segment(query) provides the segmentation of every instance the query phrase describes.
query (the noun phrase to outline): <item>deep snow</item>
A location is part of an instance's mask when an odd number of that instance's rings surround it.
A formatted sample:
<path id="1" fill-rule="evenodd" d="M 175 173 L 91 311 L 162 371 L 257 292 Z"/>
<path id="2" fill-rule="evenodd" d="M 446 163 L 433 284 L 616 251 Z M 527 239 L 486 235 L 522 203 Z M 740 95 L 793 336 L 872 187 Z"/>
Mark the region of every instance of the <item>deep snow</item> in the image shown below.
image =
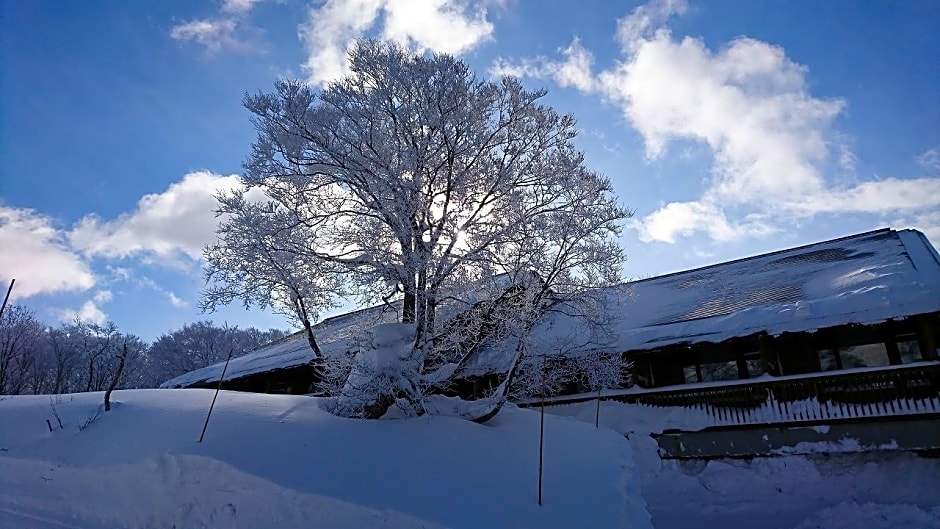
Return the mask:
<path id="1" fill-rule="evenodd" d="M 548 416 L 546 422 L 544 507 L 536 505 L 539 414 L 510 406 L 485 425 L 444 417 L 375 421 L 341 419 L 322 411 L 313 397 L 221 392 L 203 444 L 196 444 L 212 394 L 212 390 L 139 390 L 115 392 L 116 407 L 80 432 L 78 424 L 93 414 L 102 400 L 102 393 L 67 395 L 57 405 L 65 427 L 59 430 L 47 396 L 19 396 L 0 399 L 0 527 L 58 528 L 165 527 L 391 528 L 484 527 L 651 527 L 633 466 L 630 446 L 621 435 L 570 419 Z M 45 422 L 48 417 L 57 429 L 50 433 Z"/>
<path id="2" fill-rule="evenodd" d="M 604 401 L 600 413 L 600 425 L 626 434 L 630 440 L 645 500 L 656 529 L 725 529 L 743 527 L 759 527 L 763 529 L 889 529 L 940 529 L 940 459 L 919 457 L 911 453 L 896 451 L 845 453 L 846 446 L 814 447 L 827 453 L 759 458 L 749 460 L 661 461 L 657 455 L 657 445 L 648 433 L 671 428 L 695 430 L 712 424 L 711 418 L 698 410 L 655 407 Z M 547 413 L 575 418 L 594 424 L 596 401 L 575 404 L 548 406 Z"/>
<path id="3" fill-rule="evenodd" d="M 64 396 L 58 406 L 65 428 L 48 433 L 46 418 L 56 425 L 47 396 L 0 397 L 0 528 L 224 527 L 411 528 L 478 527 L 611 527 L 725 529 L 743 527 L 770 529 L 940 529 L 940 461 L 902 452 L 836 453 L 703 462 L 660 461 L 650 432 L 670 427 L 692 429 L 708 424 L 698 413 L 608 402 L 601 407 L 601 429 L 594 429 L 594 402 L 548 407 L 546 426 L 545 507 L 536 506 L 538 411 L 507 406 L 485 426 L 445 417 L 376 421 L 341 419 L 319 410 L 316 398 L 221 392 L 204 444 L 196 443 L 212 393 L 208 390 L 141 390 L 116 392 L 116 408 L 80 432 L 77 426 L 98 408 L 102 393 Z"/>

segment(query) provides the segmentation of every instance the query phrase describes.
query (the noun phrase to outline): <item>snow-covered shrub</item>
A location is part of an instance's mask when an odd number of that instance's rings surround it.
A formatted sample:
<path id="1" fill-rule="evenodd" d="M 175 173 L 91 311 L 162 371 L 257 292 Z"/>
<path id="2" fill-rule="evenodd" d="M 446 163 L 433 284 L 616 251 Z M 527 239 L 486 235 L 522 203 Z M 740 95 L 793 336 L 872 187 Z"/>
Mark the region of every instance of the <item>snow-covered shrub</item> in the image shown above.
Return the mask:
<path id="1" fill-rule="evenodd" d="M 418 383 L 421 364 L 415 353 L 414 343 L 415 325 L 402 323 L 387 323 L 377 325 L 366 332 L 358 352 L 352 360 L 348 375 L 338 394 L 327 400 L 326 407 L 334 414 L 347 417 L 366 418 L 381 418 L 395 406 L 394 416 L 415 416 L 424 412 L 421 403 L 421 391 Z"/>

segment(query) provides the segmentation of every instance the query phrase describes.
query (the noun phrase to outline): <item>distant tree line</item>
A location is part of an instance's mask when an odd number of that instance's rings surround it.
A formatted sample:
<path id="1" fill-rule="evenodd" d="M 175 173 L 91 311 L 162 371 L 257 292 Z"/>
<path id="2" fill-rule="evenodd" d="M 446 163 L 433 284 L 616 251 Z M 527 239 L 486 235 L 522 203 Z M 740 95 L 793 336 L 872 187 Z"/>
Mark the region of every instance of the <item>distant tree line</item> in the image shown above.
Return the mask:
<path id="1" fill-rule="evenodd" d="M 237 357 L 287 335 L 286 331 L 275 329 L 263 330 L 224 325 L 218 326 L 208 321 L 199 321 L 162 335 L 151 344 L 134 335 L 121 332 L 114 322 L 99 324 L 77 320 L 53 327 L 41 321 L 31 309 L 21 305 L 7 306 L 0 318 L 0 394 L 56 394 L 106 390 L 113 379 L 125 346 L 128 353 L 118 389 L 157 387 L 161 382 L 192 370 L 225 360 L 230 351 Z"/>

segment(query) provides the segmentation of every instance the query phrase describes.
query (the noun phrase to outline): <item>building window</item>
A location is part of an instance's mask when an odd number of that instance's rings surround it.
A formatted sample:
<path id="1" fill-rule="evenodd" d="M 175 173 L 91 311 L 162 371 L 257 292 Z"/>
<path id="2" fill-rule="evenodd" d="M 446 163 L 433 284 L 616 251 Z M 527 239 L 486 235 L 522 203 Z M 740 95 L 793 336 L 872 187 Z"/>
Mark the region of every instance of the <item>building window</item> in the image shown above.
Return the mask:
<path id="1" fill-rule="evenodd" d="M 746 358 L 747 369 L 749 377 L 756 377 L 761 375 L 765 373 L 762 360 L 758 357 L 759 358 Z"/>
<path id="2" fill-rule="evenodd" d="M 902 364 L 905 364 L 922 361 L 923 357 L 920 350 L 920 347 L 915 334 L 911 333 L 912 334 L 901 335 L 897 336 L 897 344 Z"/>
<path id="3" fill-rule="evenodd" d="M 838 352 L 836 349 L 829 348 L 818 351 L 820 367 L 820 371 L 834 371 L 842 368 Z"/>
<path id="4" fill-rule="evenodd" d="M 739 379 L 739 373 L 736 361 L 729 361 L 725 362 L 721 362 L 702 364 L 700 368 L 702 381 L 716 381 L 735 380 Z"/>
<path id="5" fill-rule="evenodd" d="M 884 343 L 874 343 L 840 348 L 839 354 L 844 368 L 869 367 L 886 366 L 890 364 L 889 358 L 886 347 Z"/>

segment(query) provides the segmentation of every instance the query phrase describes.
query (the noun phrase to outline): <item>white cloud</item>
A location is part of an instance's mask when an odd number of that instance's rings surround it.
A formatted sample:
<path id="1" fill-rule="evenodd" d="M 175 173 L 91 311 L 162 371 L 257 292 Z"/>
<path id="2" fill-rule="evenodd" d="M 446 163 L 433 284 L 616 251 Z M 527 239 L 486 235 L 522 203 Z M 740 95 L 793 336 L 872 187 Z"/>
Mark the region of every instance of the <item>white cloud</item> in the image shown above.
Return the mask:
<path id="1" fill-rule="evenodd" d="M 736 38 L 719 50 L 710 50 L 700 38 L 676 38 L 665 24 L 671 16 L 684 12 L 688 8 L 683 0 L 656 0 L 635 9 L 618 23 L 617 37 L 624 54 L 618 63 L 592 76 L 593 55 L 576 40 L 562 52 L 564 60 L 554 61 L 541 57 L 514 64 L 498 59 L 491 72 L 553 79 L 562 86 L 574 86 L 584 92 L 593 93 L 619 107 L 628 121 L 642 136 L 649 160 L 666 156 L 670 145 L 690 141 L 708 146 L 713 158 L 710 178 L 699 200 L 672 202 L 633 223 L 643 241 L 675 242 L 678 238 L 702 231 L 719 243 L 745 236 L 762 236 L 774 231 L 773 223 L 820 213 L 857 213 L 884 214 L 901 211 L 921 211 L 940 206 L 939 180 L 929 178 L 907 179 L 893 178 L 836 186 L 826 176 L 830 167 L 836 164 L 848 173 L 855 173 L 855 156 L 848 145 L 849 139 L 832 129 L 834 120 L 847 106 L 842 99 L 820 99 L 809 92 L 806 67 L 792 61 L 780 47 L 751 38 Z M 926 152 L 918 159 L 926 167 L 940 167 L 940 148 Z M 728 210 L 739 214 L 732 220 Z"/>
<path id="2" fill-rule="evenodd" d="M 894 225 L 900 227 L 908 227 L 922 231 L 931 241 L 935 248 L 940 248 L 940 209 L 936 210 L 915 214 L 912 218 L 897 220 Z"/>
<path id="3" fill-rule="evenodd" d="M 917 156 L 916 161 L 917 159 L 918 164 L 926 170 L 936 174 L 940 173 L 940 146 L 936 146 Z"/>
<path id="4" fill-rule="evenodd" d="M 262 0 L 224 0 L 221 10 L 222 12 L 240 15 L 249 12 L 254 5 L 255 4 L 260 2 Z"/>
<path id="5" fill-rule="evenodd" d="M 148 277 L 144 276 L 143 277 L 137 278 L 135 282 L 142 287 L 148 288 L 166 297 L 170 304 L 177 308 L 186 308 L 190 304 L 179 297 L 173 292 L 167 289 Z"/>
<path id="6" fill-rule="evenodd" d="M 371 32 L 385 41 L 398 43 L 418 52 L 425 51 L 459 54 L 471 49 L 492 36 L 493 27 L 486 17 L 486 2 L 467 0 L 326 0 L 322 5 L 310 8 L 308 20 L 298 28 L 299 34 L 307 49 L 308 56 L 303 66 L 310 83 L 323 86 L 348 72 L 347 52 L 357 39 Z"/>
<path id="7" fill-rule="evenodd" d="M 830 189 L 804 197 L 802 201 L 787 204 L 788 209 L 797 212 L 809 214 L 818 213 L 866 213 L 883 214 L 896 211 L 913 210 L 922 210 L 940 206 L 940 178 L 928 178 L 906 179 L 889 178 L 882 180 L 864 182 L 844 190 Z"/>
<path id="8" fill-rule="evenodd" d="M 576 37 L 569 46 L 558 51 L 564 56 L 564 60 L 558 61 L 551 60 L 546 57 L 538 57 L 534 59 L 525 60 L 518 64 L 512 64 L 502 59 L 497 59 L 490 71 L 490 75 L 495 76 L 507 75 L 521 77 L 551 78 L 560 85 L 564 87 L 573 87 L 583 92 L 592 92 L 596 86 L 596 81 L 592 71 L 594 60 L 593 55 L 581 43 Z"/>
<path id="9" fill-rule="evenodd" d="M 172 27 L 170 31 L 171 38 L 184 42 L 193 42 L 203 46 L 208 52 L 213 53 L 225 49 L 247 49 L 251 47 L 251 36 L 256 30 L 245 22 L 250 11 L 260 0 L 224 0 L 217 15 L 205 18 L 186 21 Z"/>
<path id="10" fill-rule="evenodd" d="M 100 325 L 105 323 L 108 315 L 101 310 L 94 300 L 87 300 L 78 310 L 70 309 L 61 310 L 60 319 L 65 322 L 73 321 L 77 319 L 85 322 L 94 323 Z"/>
<path id="11" fill-rule="evenodd" d="M 103 311 L 102 306 L 113 300 L 113 293 L 109 290 L 104 289 L 96 291 L 93 295 L 91 300 L 87 300 L 78 310 L 70 309 L 65 309 L 60 312 L 60 320 L 68 322 L 78 319 L 84 322 L 94 323 L 100 325 L 104 324 L 108 320 L 108 315 Z"/>
<path id="12" fill-rule="evenodd" d="M 688 8 L 687 0 L 654 0 L 646 4 L 642 4 L 634 9 L 628 16 L 618 20 L 617 38 L 625 51 L 631 51 L 639 43 L 664 26 L 671 16 L 683 14 Z"/>
<path id="13" fill-rule="evenodd" d="M 348 72 L 347 55 L 348 49 L 361 34 L 374 24 L 382 4 L 382 0 L 327 0 L 321 7 L 310 7 L 308 22 L 299 27 L 299 34 L 308 51 L 308 57 L 303 66 L 309 77 L 309 81 L 314 84 L 324 85 Z"/>
<path id="14" fill-rule="evenodd" d="M 832 120 L 845 107 L 841 100 L 818 100 L 807 92 L 803 68 L 787 59 L 782 49 L 751 39 L 739 38 L 722 51 L 713 54 L 700 40 L 686 38 L 676 42 L 668 31 L 660 30 L 652 39 L 637 43 L 635 54 L 615 68 L 601 73 L 600 82 L 605 96 L 620 105 L 627 119 L 644 138 L 648 156 L 655 158 L 663 155 L 668 144 L 679 139 L 705 142 L 714 154 L 714 182 L 711 191 L 719 200 L 741 203 L 755 201 L 771 195 L 778 199 L 793 198 L 822 189 L 822 177 L 817 167 L 828 155 L 826 132 Z"/>
<path id="15" fill-rule="evenodd" d="M 6 287 L 10 278 L 16 278 L 16 283 L 11 297 L 23 298 L 38 294 L 85 290 L 94 286 L 96 279 L 86 262 L 68 246 L 68 242 L 61 231 L 54 226 L 51 219 L 32 210 L 0 206 L 0 277 Z"/>
<path id="16" fill-rule="evenodd" d="M 94 295 L 92 299 L 96 304 L 101 305 L 110 302 L 113 298 L 113 293 L 109 290 L 98 290 Z"/>
<path id="17" fill-rule="evenodd" d="M 633 226 L 638 232 L 640 239 L 645 242 L 659 241 L 674 243 L 678 237 L 690 235 L 697 231 L 705 231 L 711 239 L 721 242 L 727 242 L 737 240 L 745 236 L 765 235 L 774 232 L 773 228 L 757 218 L 746 218 L 741 221 L 733 222 L 728 219 L 724 211 L 719 207 L 706 201 L 694 201 L 692 202 L 677 202 L 669 203 L 643 218 L 633 222 Z"/>
<path id="18" fill-rule="evenodd" d="M 206 171 L 200 171 L 186 174 L 181 181 L 172 184 L 162 193 L 146 195 L 139 200 L 136 210 L 112 220 L 103 220 L 95 215 L 88 215 L 76 224 L 68 235 L 71 245 L 89 256 L 119 258 L 142 254 L 171 259 L 184 255 L 194 260 L 200 259 L 204 245 L 215 240 L 215 231 L 218 223 L 214 213 L 217 205 L 214 196 L 219 190 L 231 190 L 239 185 L 237 176 L 223 176 Z"/>
<path id="19" fill-rule="evenodd" d="M 468 50 L 491 36 L 493 32 L 493 26 L 486 18 L 486 9 L 481 5 L 474 6 L 468 2 L 449 0 L 386 0 L 384 8 L 385 12 L 385 22 L 382 34 L 383 39 L 420 51 L 430 50 L 443 53 L 458 54 Z"/>

